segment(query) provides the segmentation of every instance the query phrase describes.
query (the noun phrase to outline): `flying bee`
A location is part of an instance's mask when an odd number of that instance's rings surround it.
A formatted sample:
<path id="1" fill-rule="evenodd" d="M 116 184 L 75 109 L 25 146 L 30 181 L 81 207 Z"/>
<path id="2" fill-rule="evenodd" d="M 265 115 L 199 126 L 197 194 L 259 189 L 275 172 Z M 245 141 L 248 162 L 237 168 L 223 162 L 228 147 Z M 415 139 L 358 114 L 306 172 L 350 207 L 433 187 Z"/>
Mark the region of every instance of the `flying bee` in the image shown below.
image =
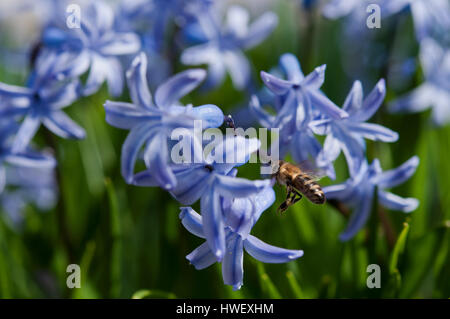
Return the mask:
<path id="1" fill-rule="evenodd" d="M 286 200 L 278 207 L 278 212 L 282 213 L 297 202 L 302 198 L 302 194 L 313 203 L 317 204 L 321 204 L 325 203 L 325 196 L 320 185 L 316 182 L 319 178 L 300 168 L 299 166 L 280 160 L 278 163 L 278 170 L 272 175 L 280 185 L 286 186 L 287 192 Z"/>

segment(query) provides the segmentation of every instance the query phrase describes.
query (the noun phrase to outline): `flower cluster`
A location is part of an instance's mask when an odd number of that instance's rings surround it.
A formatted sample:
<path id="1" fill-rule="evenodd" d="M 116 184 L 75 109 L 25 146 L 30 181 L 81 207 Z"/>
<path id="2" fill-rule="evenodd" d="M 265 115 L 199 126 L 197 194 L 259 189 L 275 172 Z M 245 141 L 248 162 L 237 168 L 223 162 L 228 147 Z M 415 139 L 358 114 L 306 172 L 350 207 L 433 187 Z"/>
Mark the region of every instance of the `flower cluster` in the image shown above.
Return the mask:
<path id="1" fill-rule="evenodd" d="M 341 109 L 336 105 L 319 90 L 325 79 L 325 66 L 321 66 L 305 77 L 302 72 L 298 60 L 291 54 L 284 54 L 280 59 L 280 66 L 287 79 L 283 79 L 265 72 L 261 72 L 261 77 L 265 85 L 273 94 L 273 108 L 277 115 L 272 115 L 261 106 L 257 97 L 253 96 L 250 106 L 260 124 L 269 128 L 279 128 L 282 139 L 280 143 L 280 153 L 282 158 L 289 152 L 296 163 L 312 161 L 318 168 L 322 168 L 332 180 L 336 177 L 333 163 L 342 151 L 346 159 L 350 177 L 344 184 L 331 186 L 323 189 L 328 199 L 336 198 L 354 208 L 348 228 L 341 236 L 342 241 L 350 239 L 363 227 L 371 210 L 371 204 L 375 185 L 379 184 L 384 188 L 392 187 L 403 182 L 413 174 L 418 164 L 418 158 L 414 157 L 411 161 L 396 169 L 385 173 L 392 178 L 388 181 L 380 177 L 381 171 L 378 159 L 369 167 L 367 163 L 365 139 L 386 142 L 395 142 L 399 138 L 397 133 L 381 125 L 366 122 L 375 114 L 384 100 L 386 89 L 384 79 L 380 80 L 367 97 L 363 99 L 363 89 L 360 81 L 355 81 Z M 380 202 L 388 208 L 408 212 L 414 210 L 418 204 L 417 200 L 401 198 L 395 195 L 378 190 Z M 323 148 L 314 135 L 326 135 Z"/>

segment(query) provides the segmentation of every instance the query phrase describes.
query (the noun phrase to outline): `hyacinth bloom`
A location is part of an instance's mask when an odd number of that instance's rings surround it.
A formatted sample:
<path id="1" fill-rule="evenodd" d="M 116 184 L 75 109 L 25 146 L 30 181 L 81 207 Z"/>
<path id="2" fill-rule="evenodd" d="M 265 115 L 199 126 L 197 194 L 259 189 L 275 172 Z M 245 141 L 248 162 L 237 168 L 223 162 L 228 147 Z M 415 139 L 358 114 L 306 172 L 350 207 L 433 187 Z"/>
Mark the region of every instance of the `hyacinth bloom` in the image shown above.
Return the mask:
<path id="1" fill-rule="evenodd" d="M 241 136 L 228 136 L 216 145 L 201 163 L 187 164 L 172 164 L 172 170 L 177 182 L 176 186 L 171 190 L 171 194 L 183 205 L 190 205 L 201 199 L 201 211 L 203 218 L 203 230 L 209 245 L 218 260 L 222 260 L 226 247 L 226 237 L 223 217 L 222 200 L 247 197 L 270 185 L 270 180 L 259 180 L 253 181 L 236 177 L 237 171 L 235 167 L 246 163 L 249 159 L 251 154 L 258 150 L 260 143 L 257 139 L 246 139 Z M 145 171 L 137 174 L 134 179 L 134 184 L 141 186 L 156 186 L 157 182 L 152 171 Z"/>
<path id="2" fill-rule="evenodd" d="M 79 81 L 75 79 L 67 79 L 61 81 L 57 80 L 65 75 L 69 71 L 64 67 L 72 55 L 63 53 L 58 54 L 51 52 L 44 52 L 37 60 L 36 67 L 30 76 L 26 87 L 21 87 L 0 83 L 0 116 L 11 119 L 19 117 L 24 119 L 12 145 L 13 152 L 20 152 L 26 149 L 42 123 L 44 126 L 55 134 L 63 138 L 81 139 L 85 137 L 85 131 L 68 117 L 61 109 L 72 104 L 78 97 Z"/>
<path id="3" fill-rule="evenodd" d="M 132 103 L 105 101 L 106 121 L 111 125 L 119 128 L 131 130 L 122 147 L 122 175 L 129 184 L 133 181 L 135 163 L 141 150 L 144 146 L 144 161 L 161 187 L 168 190 L 174 188 L 176 184 L 176 178 L 170 166 L 170 161 L 168 145 L 168 139 L 175 128 L 194 128 L 194 120 L 201 120 L 204 128 L 218 127 L 222 124 L 224 116 L 221 110 L 216 105 L 205 105 L 197 107 L 183 106 L 177 101 L 197 87 L 206 78 L 206 71 L 199 69 L 191 69 L 180 73 L 170 78 L 158 87 L 155 94 L 154 103 L 148 87 L 146 77 L 147 61 L 146 54 L 142 53 L 136 57 L 127 73 L 127 79 Z"/>
<path id="4" fill-rule="evenodd" d="M 353 211 L 345 231 L 340 236 L 340 240 L 345 241 L 351 239 L 366 223 L 372 210 L 375 187 L 377 187 L 378 195 L 378 200 L 381 205 L 389 209 L 405 212 L 410 212 L 416 209 L 419 203 L 418 199 L 412 198 L 403 198 L 387 191 L 385 189 L 394 187 L 403 183 L 413 175 L 419 163 L 419 159 L 416 155 L 397 168 L 383 172 L 377 159 L 376 158 L 370 166 L 364 161 L 356 175 L 349 178 L 345 183 L 329 186 L 323 189 L 328 199 L 336 199 L 345 203 L 352 207 Z"/>
<path id="5" fill-rule="evenodd" d="M 369 95 L 363 101 L 363 89 L 360 81 L 355 81 L 349 94 L 344 102 L 343 109 L 349 114 L 348 118 L 337 120 L 326 119 L 311 122 L 310 125 L 316 134 L 327 134 L 323 149 L 318 158 L 318 164 L 333 162 L 339 155 L 342 149 L 347 161 L 351 176 L 359 171 L 360 163 L 365 160 L 365 145 L 364 138 L 376 141 L 389 142 L 394 142 L 398 140 L 398 134 L 378 124 L 366 123 L 375 113 L 378 110 L 384 99 L 386 90 L 385 86 L 385 82 L 382 78 L 375 86 Z"/>
<path id="6" fill-rule="evenodd" d="M 54 173 L 54 166 L 35 166 L 31 167 L 12 165 L 8 165 L 5 169 L 5 188 L 3 192 L 0 192 L 0 205 L 5 212 L 12 227 L 20 227 L 23 220 L 23 210 L 27 204 L 32 204 L 42 211 L 46 211 L 54 207 L 57 200 L 57 188 Z"/>
<path id="7" fill-rule="evenodd" d="M 242 51 L 254 47 L 263 41 L 272 31 L 276 26 L 278 21 L 277 17 L 274 13 L 270 12 L 264 14 L 251 24 L 249 25 L 250 18 L 248 11 L 239 6 L 233 6 L 228 9 L 226 17 L 225 26 L 221 27 L 217 18 L 209 11 L 199 16 L 199 24 L 201 28 L 202 36 L 206 38 L 206 43 L 187 48 L 182 54 L 181 59 L 182 63 L 189 65 L 194 65 L 207 64 L 209 74 L 207 85 L 214 88 L 223 82 L 227 71 L 230 74 L 234 87 L 239 90 L 243 89 L 248 85 L 251 74 L 251 69 L 250 64 Z"/>
<path id="8" fill-rule="evenodd" d="M 420 59 L 425 77 L 425 82 L 412 91 L 394 101 L 389 105 L 392 112 L 419 112 L 432 107 L 432 116 L 433 120 L 436 125 L 443 125 L 450 122 L 450 109 L 449 105 L 450 97 L 450 49 L 442 47 L 432 39 L 426 39 L 421 42 Z"/>
<path id="9" fill-rule="evenodd" d="M 206 241 L 185 257 L 198 270 L 206 268 L 218 261 L 222 263 L 222 271 L 224 283 L 232 286 L 234 290 L 240 289 L 243 284 L 243 254 L 244 250 L 255 259 L 265 263 L 284 263 L 294 260 L 303 256 L 303 250 L 292 250 L 276 247 L 268 244 L 250 234 L 252 228 L 265 210 L 272 205 L 275 199 L 275 195 L 272 187 L 265 187 L 259 192 L 245 198 L 237 198 L 233 200 L 223 201 L 223 208 L 225 221 L 223 226 L 226 240 L 226 250 L 222 260 L 219 260 Z M 184 227 L 193 234 L 201 238 L 207 238 L 204 229 L 204 215 L 201 216 L 189 207 L 181 208 L 180 218 Z"/>
<path id="10" fill-rule="evenodd" d="M 11 147 L 13 136 L 17 130 L 17 125 L 13 122 L 6 120 L 0 120 L 0 195 L 2 204 L 7 212 L 11 212 L 11 216 L 16 216 L 12 212 L 18 210 L 6 209 L 6 202 L 11 203 L 11 207 L 13 202 L 18 203 L 14 198 L 17 198 L 18 194 L 30 196 L 36 192 L 28 192 L 31 188 L 44 191 L 45 185 L 48 185 L 46 177 L 50 176 L 56 164 L 55 159 L 50 155 L 43 153 L 37 153 L 28 147 L 23 151 L 19 153 L 13 152 Z M 15 196 L 8 196 L 6 186 L 12 186 L 19 189 Z M 25 196 L 19 196 L 22 200 Z"/>
<path id="11" fill-rule="evenodd" d="M 267 88 L 277 96 L 280 101 L 276 101 L 280 106 L 277 107 L 277 112 L 276 116 L 271 115 L 262 108 L 254 97 L 250 106 L 260 122 L 263 126 L 273 128 L 279 128 L 281 137 L 280 146 L 280 156 L 283 157 L 289 149 L 295 161 L 299 163 L 312 158 L 315 160 L 322 149 L 309 126 L 309 123 L 315 119 L 325 117 L 332 119 L 339 120 L 348 117 L 346 111 L 341 109 L 332 102 L 319 90 L 323 83 L 325 78 L 325 65 L 318 67 L 306 77 L 304 76 L 297 58 L 291 54 L 284 54 L 280 59 L 280 65 L 288 79 L 283 79 L 271 74 L 265 72 L 261 72 L 261 76 Z M 321 162 L 321 166 L 331 178 L 335 177 L 334 169 L 331 162 L 325 163 Z"/>
<path id="12" fill-rule="evenodd" d="M 90 69 L 86 84 L 83 91 L 83 95 L 90 95 L 96 92 L 106 79 L 110 95 L 117 96 L 121 94 L 123 87 L 124 77 L 122 67 L 120 63 L 119 56 L 133 54 L 139 51 L 140 45 L 140 40 L 136 34 L 129 32 L 116 32 L 114 29 L 114 13 L 111 7 L 101 1 L 92 1 L 85 7 L 81 8 L 82 16 L 80 20 L 80 28 L 67 28 L 66 21 L 49 26 L 44 32 L 43 37 L 43 42 L 47 47 L 58 51 L 73 52 L 78 54 L 77 62 L 71 65 L 76 69 L 71 72 L 75 75 L 80 75 Z"/>

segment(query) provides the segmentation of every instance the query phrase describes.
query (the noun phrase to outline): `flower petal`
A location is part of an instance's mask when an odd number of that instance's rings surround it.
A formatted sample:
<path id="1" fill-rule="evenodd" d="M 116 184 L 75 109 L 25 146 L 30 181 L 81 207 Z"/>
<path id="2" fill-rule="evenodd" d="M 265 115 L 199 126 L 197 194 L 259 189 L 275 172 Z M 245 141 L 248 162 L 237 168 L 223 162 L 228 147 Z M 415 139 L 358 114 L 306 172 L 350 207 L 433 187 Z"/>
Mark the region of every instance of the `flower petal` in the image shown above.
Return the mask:
<path id="1" fill-rule="evenodd" d="M 321 65 L 323 66 L 316 67 L 313 72 L 312 72 L 306 76 L 302 82 L 302 86 L 307 87 L 311 89 L 316 90 L 320 88 L 324 82 L 325 78 L 325 75 L 326 65 Z"/>
<path id="2" fill-rule="evenodd" d="M 267 263 L 283 263 L 288 262 L 303 256 L 303 250 L 293 250 L 281 248 L 274 246 L 268 244 L 251 235 L 250 234 L 244 242 L 244 247 L 247 252 L 254 258 L 262 262 Z"/>
<path id="3" fill-rule="evenodd" d="M 380 79 L 374 88 L 369 95 L 365 98 L 361 109 L 356 112 L 351 116 L 351 120 L 354 121 L 364 122 L 371 118 L 380 107 L 385 97 L 386 92 L 385 81 L 384 79 Z"/>
<path id="4" fill-rule="evenodd" d="M 436 92 L 433 86 L 427 83 L 424 83 L 412 91 L 406 94 L 393 101 L 389 105 L 389 110 L 394 113 L 401 112 L 420 112 L 432 106 L 434 98 Z"/>
<path id="5" fill-rule="evenodd" d="M 181 211 L 179 215 L 179 219 L 180 218 L 183 225 L 188 231 L 196 236 L 201 238 L 205 238 L 205 236 L 203 232 L 202 217 L 190 207 L 180 207 Z"/>
<path id="6" fill-rule="evenodd" d="M 223 57 L 225 65 L 231 77 L 234 86 L 237 90 L 241 90 L 245 88 L 249 82 L 250 78 L 251 71 L 250 69 L 250 65 L 247 59 L 243 53 L 237 50 L 232 51 L 226 51 L 223 53 Z"/>
<path id="7" fill-rule="evenodd" d="M 63 138 L 79 139 L 83 139 L 86 135 L 85 130 L 69 118 L 64 112 L 60 111 L 55 111 L 50 113 L 45 117 L 43 119 L 43 124 L 51 131 L 55 134 Z"/>
<path id="8" fill-rule="evenodd" d="M 136 53 L 140 48 L 140 40 L 138 36 L 134 33 L 114 33 L 109 41 L 102 43 L 99 52 L 107 56 L 124 55 Z"/>
<path id="9" fill-rule="evenodd" d="M 289 81 L 295 83 L 299 83 L 303 80 L 304 76 L 299 62 L 297 58 L 292 54 L 288 53 L 284 54 L 280 57 L 280 65 L 286 74 Z"/>
<path id="10" fill-rule="evenodd" d="M 348 129 L 354 134 L 356 134 L 368 139 L 375 141 L 390 142 L 394 142 L 398 140 L 399 134 L 383 126 L 377 124 L 369 123 L 363 123 L 365 122 L 357 123 L 349 121 L 346 124 Z"/>
<path id="11" fill-rule="evenodd" d="M 262 108 L 259 101 L 258 97 L 256 95 L 252 95 L 249 105 L 250 109 L 259 122 L 262 126 L 268 128 L 272 127 L 272 123 L 274 122 L 275 118 L 275 117 L 271 115 Z"/>
<path id="12" fill-rule="evenodd" d="M 318 108 L 318 109 L 334 119 L 343 119 L 348 117 L 347 112 L 340 108 L 336 105 L 330 100 L 321 92 L 315 89 L 310 89 L 312 90 L 307 90 L 307 94 L 311 101 L 311 104 Z"/>
<path id="13" fill-rule="evenodd" d="M 351 90 L 347 96 L 343 106 L 343 110 L 344 110 L 350 114 L 351 117 L 353 113 L 354 113 L 361 109 L 363 102 L 363 90 L 361 82 L 358 80 L 353 83 Z"/>
<path id="14" fill-rule="evenodd" d="M 160 113 L 155 108 L 151 111 L 138 108 L 133 104 L 122 102 L 116 102 L 107 100 L 104 105 L 106 115 L 105 119 L 109 124 L 118 128 L 126 129 L 130 129 L 135 126 L 139 124 L 145 123 L 150 121 L 155 120 L 160 118 Z"/>
<path id="15" fill-rule="evenodd" d="M 226 252 L 223 259 L 222 266 L 222 273 L 223 279 L 225 284 L 233 286 L 233 290 L 237 290 L 240 289 L 243 283 L 243 242 L 241 237 L 237 234 L 233 234 L 229 240 L 228 238 Z"/>
<path id="16" fill-rule="evenodd" d="M 167 142 L 167 136 L 165 132 L 160 132 L 155 135 L 152 138 L 148 143 L 145 149 L 144 158 L 146 165 L 149 170 L 153 171 L 154 177 L 158 182 L 158 185 L 162 188 L 166 190 L 170 190 L 174 188 L 177 182 L 176 178 L 168 162 L 169 158 Z"/>
<path id="17" fill-rule="evenodd" d="M 416 156 L 414 156 L 400 166 L 394 169 L 386 171 L 380 174 L 377 178 L 376 182 L 380 188 L 389 188 L 394 187 L 403 183 L 411 177 L 415 172 L 419 164 L 419 158 Z"/>
<path id="18" fill-rule="evenodd" d="M 217 262 L 216 256 L 213 254 L 207 242 L 205 243 L 204 243 L 198 247 L 188 255 L 187 254 L 186 259 L 196 268 L 194 269 L 200 270 L 208 267 Z"/>
<path id="19" fill-rule="evenodd" d="M 131 183 L 133 180 L 134 170 L 134 166 L 139 152 L 145 142 L 155 136 L 160 128 L 160 127 L 156 125 L 146 124 L 141 124 L 141 125 L 134 127 L 130 132 L 124 142 L 122 147 L 121 158 L 121 172 L 123 176 L 127 183 Z"/>
<path id="20" fill-rule="evenodd" d="M 259 44 L 265 40 L 272 32 L 276 27 L 278 23 L 278 17 L 275 13 L 271 12 L 266 12 L 250 25 L 249 29 L 247 34 L 242 42 L 242 46 L 245 50 L 253 47 Z"/>
<path id="21" fill-rule="evenodd" d="M 260 75 L 264 83 L 273 93 L 279 95 L 285 95 L 292 86 L 292 83 L 288 81 L 280 79 L 266 72 L 262 71 L 261 71 Z"/>
<path id="22" fill-rule="evenodd" d="M 266 187 L 270 186 L 270 180 L 256 180 L 252 181 L 247 179 L 234 177 L 217 175 L 215 179 L 214 183 L 216 190 L 220 195 L 225 196 L 236 198 L 247 197 L 260 191 Z"/>
<path id="23" fill-rule="evenodd" d="M 181 98 L 193 90 L 205 79 L 206 75 L 205 70 L 201 69 L 191 69 L 180 73 L 170 78 L 165 82 L 161 85 L 158 88 L 155 95 L 155 100 L 156 104 L 159 108 L 163 108 L 171 106 L 175 103 Z"/>
<path id="24" fill-rule="evenodd" d="M 416 209 L 419 205 L 419 201 L 415 198 L 403 198 L 399 196 L 392 193 L 379 190 L 378 193 L 380 204 L 389 209 L 399 211 L 406 212 L 410 212 Z"/>
<path id="25" fill-rule="evenodd" d="M 221 261 L 225 253 L 226 246 L 225 243 L 225 237 L 222 208 L 219 193 L 216 192 L 215 187 L 211 187 L 205 195 L 201 199 L 201 204 L 200 204 L 203 222 L 203 231 L 206 237 L 208 245 L 218 261 Z"/>
<path id="26" fill-rule="evenodd" d="M 345 231 L 341 233 L 339 237 L 341 241 L 345 241 L 349 240 L 354 237 L 359 230 L 364 227 L 367 221 L 371 211 L 372 206 L 374 187 L 369 184 L 361 190 L 361 194 L 359 195 L 357 203 L 352 213 L 348 223 Z"/>
<path id="27" fill-rule="evenodd" d="M 200 106 L 192 108 L 192 111 L 195 117 L 200 119 L 203 121 L 202 124 L 203 129 L 212 128 L 216 128 L 222 125 L 224 119 L 224 115 L 222 111 L 218 106 L 210 104 Z"/>
<path id="28" fill-rule="evenodd" d="M 147 109 L 151 109 L 153 105 L 152 98 L 151 94 L 149 90 L 146 77 L 147 69 L 147 58 L 144 52 L 141 52 L 132 62 L 132 63 L 126 74 L 128 87 L 132 101 L 136 104 Z"/>
<path id="29" fill-rule="evenodd" d="M 36 114 L 31 114 L 26 116 L 19 129 L 13 143 L 12 150 L 13 153 L 19 153 L 25 150 L 36 133 L 40 126 L 41 122 L 40 118 Z"/>

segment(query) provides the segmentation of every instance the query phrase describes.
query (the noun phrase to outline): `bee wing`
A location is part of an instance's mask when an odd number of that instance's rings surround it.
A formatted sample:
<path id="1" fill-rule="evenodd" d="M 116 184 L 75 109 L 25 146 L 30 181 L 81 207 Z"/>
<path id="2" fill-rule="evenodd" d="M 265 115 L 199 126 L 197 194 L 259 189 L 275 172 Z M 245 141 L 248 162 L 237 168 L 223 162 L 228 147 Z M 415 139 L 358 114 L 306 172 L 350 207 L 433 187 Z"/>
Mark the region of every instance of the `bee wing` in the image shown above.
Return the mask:
<path id="1" fill-rule="evenodd" d="M 317 181 L 321 179 L 327 175 L 325 170 L 321 168 L 317 167 L 317 165 L 312 161 L 308 159 L 303 161 L 298 164 L 298 166 L 304 174 L 308 175 L 312 180 Z"/>

